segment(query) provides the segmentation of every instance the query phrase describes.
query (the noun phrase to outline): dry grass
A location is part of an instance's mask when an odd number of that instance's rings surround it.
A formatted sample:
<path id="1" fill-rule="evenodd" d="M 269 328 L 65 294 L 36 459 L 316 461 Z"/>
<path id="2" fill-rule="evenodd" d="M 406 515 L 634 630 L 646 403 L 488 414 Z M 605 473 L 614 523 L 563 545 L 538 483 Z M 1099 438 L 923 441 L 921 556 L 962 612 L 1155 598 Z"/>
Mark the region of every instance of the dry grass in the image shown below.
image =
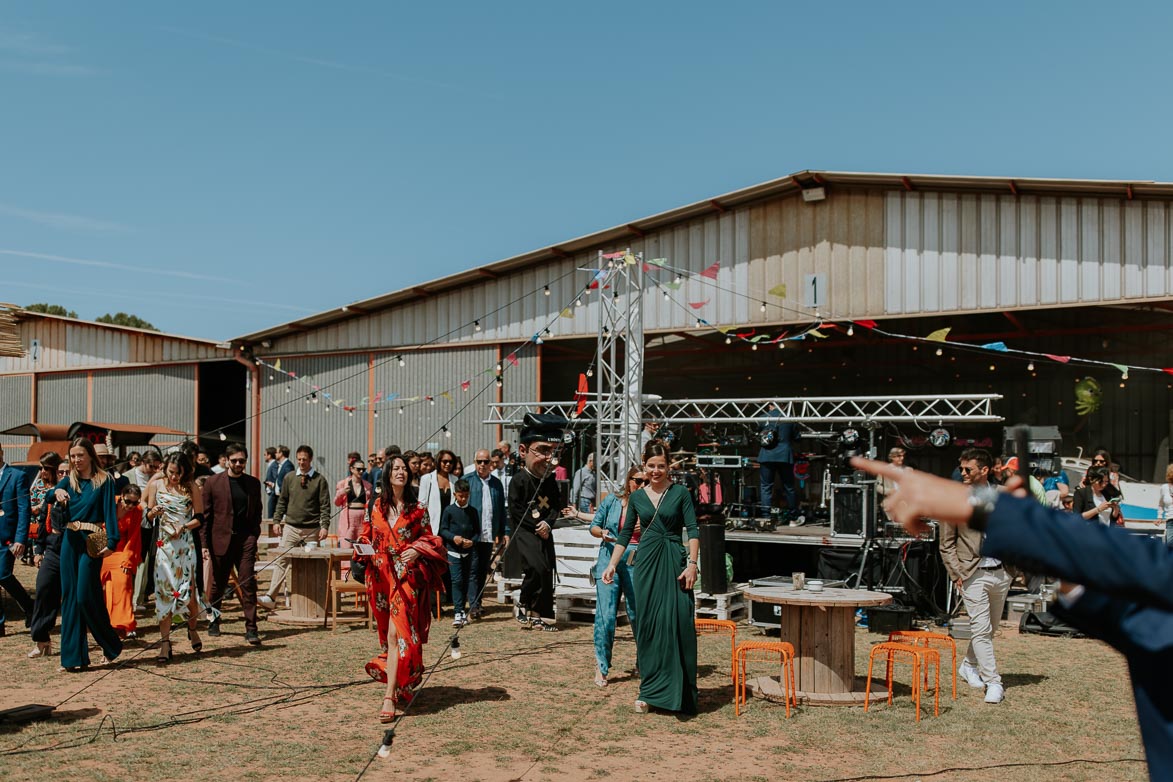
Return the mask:
<path id="1" fill-rule="evenodd" d="M 630 633 L 621 630 L 612 686 L 600 691 L 591 684 L 593 658 L 590 627 L 575 626 L 555 635 L 516 630 L 506 608 L 494 608 L 487 619 L 462 633 L 463 659 L 444 659 L 399 730 L 392 758 L 373 762 L 363 779 L 508 780 L 652 779 L 737 780 L 884 778 L 970 780 L 1140 780 L 1146 777 L 1139 740 L 1125 666 L 1118 655 L 1095 641 L 1021 637 L 1008 627 L 996 641 L 1008 699 L 994 708 L 962 683 L 957 702 L 944 698 L 942 716 L 915 723 L 907 690 L 892 709 L 803 708 L 787 721 L 780 706 L 755 700 L 740 718 L 733 715 L 727 641 L 713 636 L 700 639 L 701 714 L 694 719 L 631 712 L 639 682 L 624 675 L 635 658 Z M 0 708 L 29 702 L 56 703 L 92 684 L 61 707 L 56 720 L 18 729 L 0 728 L 0 774 L 6 780 L 41 780 L 64 772 L 83 780 L 196 779 L 200 780 L 355 779 L 378 745 L 383 730 L 375 718 L 383 688 L 365 678 L 361 666 L 375 650 L 374 637 L 363 630 L 335 633 L 262 624 L 263 647 L 246 647 L 238 612 L 229 611 L 222 639 L 204 638 L 205 652 L 196 658 L 179 639 L 173 664 L 158 668 L 143 646 L 129 648 L 123 666 L 112 673 L 57 674 L 55 660 L 26 660 L 31 641 L 23 631 L 0 640 L 7 681 Z M 444 621 L 424 654 L 429 664 L 438 658 L 451 630 Z M 863 670 L 868 645 L 880 638 L 860 631 L 857 645 Z"/>

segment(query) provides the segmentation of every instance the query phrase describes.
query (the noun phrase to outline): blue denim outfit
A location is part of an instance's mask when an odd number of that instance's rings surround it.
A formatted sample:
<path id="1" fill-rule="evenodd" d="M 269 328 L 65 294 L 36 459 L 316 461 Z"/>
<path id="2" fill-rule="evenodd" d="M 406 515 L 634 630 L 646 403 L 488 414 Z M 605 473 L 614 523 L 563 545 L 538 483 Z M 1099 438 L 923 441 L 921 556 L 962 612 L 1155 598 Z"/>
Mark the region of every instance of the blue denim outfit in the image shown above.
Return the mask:
<path id="1" fill-rule="evenodd" d="M 610 584 L 603 583 L 602 574 L 609 565 L 615 543 L 605 539 L 601 544 L 594 575 L 596 580 L 596 604 L 594 628 L 594 641 L 596 657 L 600 672 L 605 676 L 610 670 L 616 626 L 620 589 L 625 598 L 627 615 L 634 634 L 637 624 L 633 568 L 627 565 L 627 556 L 635 547 L 630 547 L 618 564 L 614 582 Z M 613 537 L 618 538 L 623 503 L 616 495 L 610 494 L 600 504 L 590 527 L 600 527 Z"/>

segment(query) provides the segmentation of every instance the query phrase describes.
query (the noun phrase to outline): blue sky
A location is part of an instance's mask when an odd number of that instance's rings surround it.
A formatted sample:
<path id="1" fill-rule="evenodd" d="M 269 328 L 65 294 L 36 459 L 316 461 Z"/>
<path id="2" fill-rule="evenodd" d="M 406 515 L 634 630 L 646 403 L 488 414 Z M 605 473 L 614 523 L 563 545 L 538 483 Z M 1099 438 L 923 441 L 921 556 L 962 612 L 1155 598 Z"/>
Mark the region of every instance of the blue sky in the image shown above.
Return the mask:
<path id="1" fill-rule="evenodd" d="M 222 339 L 434 278 L 807 168 L 1173 181 L 1166 78 L 1173 69 L 1169 4 L 987 3 L 559 3 L 222 2 L 201 4 L 8 2 L 0 11 L 0 301 L 61 303 L 89 319 L 108 311 L 133 311 L 167 332 Z"/>

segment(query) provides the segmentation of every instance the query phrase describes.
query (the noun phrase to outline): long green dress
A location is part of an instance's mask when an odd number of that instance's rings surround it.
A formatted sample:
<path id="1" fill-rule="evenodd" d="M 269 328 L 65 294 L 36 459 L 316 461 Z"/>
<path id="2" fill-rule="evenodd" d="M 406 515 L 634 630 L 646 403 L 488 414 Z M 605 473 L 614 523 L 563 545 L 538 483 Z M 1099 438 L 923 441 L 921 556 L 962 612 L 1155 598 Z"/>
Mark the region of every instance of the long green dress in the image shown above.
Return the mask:
<path id="1" fill-rule="evenodd" d="M 682 541 L 682 532 L 686 529 L 690 540 L 699 538 L 699 534 L 693 502 L 688 491 L 679 485 L 670 485 L 662 495 L 658 512 L 643 489 L 634 492 L 629 500 L 627 517 L 616 543 L 627 547 L 634 530 L 637 514 L 642 531 L 635 560 L 634 579 L 639 623 L 636 630 L 637 662 L 641 678 L 639 699 L 656 708 L 688 714 L 697 714 L 698 692 L 696 684 L 697 662 L 693 593 L 682 589 L 678 577 L 687 565 L 687 553 Z"/>

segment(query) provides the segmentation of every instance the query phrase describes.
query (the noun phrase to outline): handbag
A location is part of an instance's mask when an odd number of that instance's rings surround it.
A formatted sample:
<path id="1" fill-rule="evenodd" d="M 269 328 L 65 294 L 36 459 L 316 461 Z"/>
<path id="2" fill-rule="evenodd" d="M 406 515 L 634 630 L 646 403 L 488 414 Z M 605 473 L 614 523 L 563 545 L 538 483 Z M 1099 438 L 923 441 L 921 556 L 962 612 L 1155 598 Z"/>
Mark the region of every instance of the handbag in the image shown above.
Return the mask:
<path id="1" fill-rule="evenodd" d="M 102 529 L 98 531 L 89 533 L 86 537 L 86 550 L 88 555 L 93 558 L 97 559 L 101 558 L 100 552 L 107 547 L 108 543 L 106 530 Z"/>
<path id="2" fill-rule="evenodd" d="M 361 558 L 355 557 L 351 559 L 349 571 L 349 578 L 359 583 L 365 584 L 365 579 L 367 567 L 367 563 L 366 558 Z"/>

